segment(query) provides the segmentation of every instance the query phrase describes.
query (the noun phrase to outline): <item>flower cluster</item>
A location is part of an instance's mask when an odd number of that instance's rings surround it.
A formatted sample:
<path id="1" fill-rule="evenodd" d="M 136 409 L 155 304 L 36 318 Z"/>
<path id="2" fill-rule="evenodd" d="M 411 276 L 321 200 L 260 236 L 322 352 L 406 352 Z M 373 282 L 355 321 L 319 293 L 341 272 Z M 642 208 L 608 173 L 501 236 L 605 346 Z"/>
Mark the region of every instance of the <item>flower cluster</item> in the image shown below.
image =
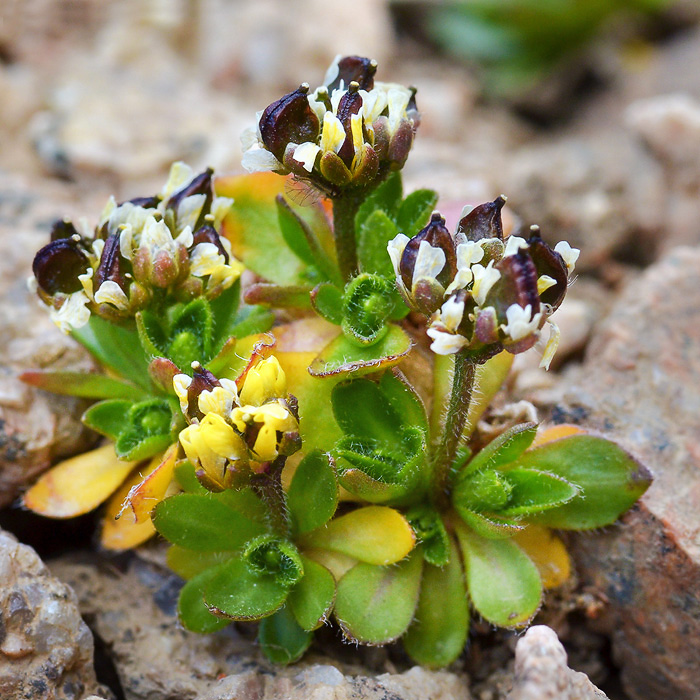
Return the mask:
<path id="1" fill-rule="evenodd" d="M 535 344 L 546 321 L 551 325 L 550 338 L 541 363 L 548 367 L 558 342 L 558 329 L 549 318 L 562 302 L 579 252 L 562 241 L 552 249 L 540 237 L 538 227 L 531 227 L 529 240 L 513 235 L 504 239 L 500 212 L 506 200 L 502 197 L 479 206 L 464 215 L 453 238 L 441 216 L 435 213 L 427 226 L 411 239 L 400 233 L 388 246 L 400 290 L 410 308 L 432 317 L 426 333 L 432 338 L 431 350 L 446 355 L 465 350 L 477 361 L 482 362 L 504 349 L 514 354 L 527 350 Z"/>
<path id="2" fill-rule="evenodd" d="M 159 195 L 135 199 L 117 204 L 113 197 L 106 204 L 93 235 L 82 222 L 78 227 L 66 219 L 54 223 L 50 242 L 36 254 L 33 265 L 34 278 L 29 281 L 49 308 L 53 321 L 65 332 L 86 325 L 92 313 L 114 320 L 130 317 L 149 304 L 160 304 L 169 300 L 184 301 L 198 296 L 215 297 L 235 283 L 244 267 L 232 257 L 229 242 L 218 234 L 222 219 L 231 207 L 232 199 L 214 196 L 212 185 L 213 171 L 209 169 L 196 176 L 184 163 L 174 163 L 166 183 Z"/>
<path id="3" fill-rule="evenodd" d="M 415 90 L 396 84 L 374 82 L 377 62 L 356 56 L 338 57 L 330 67 L 323 84 L 310 94 L 307 82 L 273 103 L 258 115 L 257 129 L 248 129 L 242 137 L 244 151 L 243 166 L 250 172 L 271 170 L 282 173 L 290 172 L 329 193 L 353 186 L 364 188 L 382 179 L 388 170 L 404 167 L 420 119 L 415 104 Z"/>
<path id="4" fill-rule="evenodd" d="M 274 355 L 261 360 L 254 354 L 250 367 L 235 381 L 217 377 L 197 363 L 193 364 L 193 377 L 179 373 L 172 381 L 182 409 L 190 425 L 180 432 L 179 440 L 201 483 L 210 490 L 217 491 L 245 484 L 250 473 L 262 473 L 279 457 L 289 456 L 299 449 L 300 441 L 296 401 L 293 396 L 287 394 L 285 374 Z"/>

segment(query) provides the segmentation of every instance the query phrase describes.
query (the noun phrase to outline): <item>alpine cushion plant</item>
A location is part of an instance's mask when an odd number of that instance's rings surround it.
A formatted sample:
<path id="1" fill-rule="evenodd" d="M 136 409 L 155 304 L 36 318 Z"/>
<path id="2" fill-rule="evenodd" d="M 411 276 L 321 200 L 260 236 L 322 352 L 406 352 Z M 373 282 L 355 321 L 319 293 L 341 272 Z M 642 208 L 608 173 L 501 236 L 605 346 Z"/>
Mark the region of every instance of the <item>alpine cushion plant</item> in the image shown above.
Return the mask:
<path id="1" fill-rule="evenodd" d="M 169 542 L 168 563 L 185 581 L 177 611 L 185 628 L 210 633 L 233 621 L 259 621 L 260 648 L 274 662 L 289 663 L 305 653 L 318 626 L 335 619 L 348 641 L 377 645 L 401 639 L 411 658 L 432 668 L 450 664 L 464 650 L 472 611 L 499 627 L 528 625 L 541 605 L 544 589 L 565 581 L 571 567 L 562 541 L 551 530 L 590 530 L 611 524 L 643 494 L 650 482 L 648 471 L 616 444 L 569 425 L 540 430 L 531 421 L 487 437 L 476 425 L 506 377 L 513 355 L 530 350 L 550 327 L 541 365 L 548 368 L 560 335 L 551 317 L 565 297 L 578 253 L 563 241 L 551 248 L 535 227 L 505 235 L 501 219 L 505 196 L 465 210 L 453 234 L 434 208 L 438 195 L 425 189 L 404 196 L 400 174 L 419 125 L 414 89 L 375 82 L 376 62 L 353 56 L 336 58 L 322 86 L 312 92 L 306 83 L 264 109 L 245 138 L 244 166 L 255 173 L 212 181 L 210 170 L 196 177 L 178 165 L 160 196 L 107 207 L 93 237 L 62 221 L 51 243 L 38 253 L 34 267 L 37 289 L 57 322 L 87 346 L 110 375 L 26 372 L 25 379 L 40 387 L 98 399 L 83 420 L 114 443 L 59 465 L 26 493 L 25 504 L 47 515 L 63 518 L 96 506 L 132 472 L 110 505 L 106 546 L 133 546 L 156 530 Z M 60 509 L 69 484 L 81 506 Z M 251 277 L 242 291 L 237 281 L 244 264 Z"/>

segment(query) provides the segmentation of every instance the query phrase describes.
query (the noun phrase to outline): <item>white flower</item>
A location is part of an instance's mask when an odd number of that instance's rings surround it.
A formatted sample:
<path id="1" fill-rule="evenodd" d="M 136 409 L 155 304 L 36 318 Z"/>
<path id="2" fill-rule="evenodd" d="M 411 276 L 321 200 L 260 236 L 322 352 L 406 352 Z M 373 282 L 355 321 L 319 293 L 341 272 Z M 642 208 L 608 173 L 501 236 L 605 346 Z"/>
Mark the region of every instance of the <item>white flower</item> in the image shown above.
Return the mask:
<path id="1" fill-rule="evenodd" d="M 542 296 L 542 293 L 553 286 L 555 286 L 557 283 L 555 279 L 548 275 L 543 275 L 538 278 L 537 283 L 537 289 L 538 295 Z"/>
<path id="2" fill-rule="evenodd" d="M 548 370 L 551 362 L 559 344 L 561 334 L 559 328 L 552 320 L 548 319 L 548 323 L 550 326 L 549 338 L 544 351 L 539 367 Z"/>
<path id="3" fill-rule="evenodd" d="M 313 169 L 317 155 L 322 151 L 321 147 L 311 142 L 304 142 L 296 147 L 293 154 L 293 159 L 301 163 L 305 170 L 311 172 Z"/>
<path id="4" fill-rule="evenodd" d="M 182 413 L 186 415 L 188 411 L 188 391 L 189 387 L 192 382 L 192 377 L 185 374 L 178 374 L 173 377 L 173 388 L 179 400 Z"/>
<path id="5" fill-rule="evenodd" d="M 168 178 L 161 191 L 161 197 L 166 202 L 170 197 L 193 179 L 194 173 L 190 166 L 181 161 L 177 161 L 171 166 Z"/>
<path id="6" fill-rule="evenodd" d="M 87 324 L 90 317 L 90 310 L 86 307 L 90 300 L 83 291 L 78 291 L 67 296 L 60 309 L 50 308 L 49 312 L 51 320 L 65 333 L 69 333 L 71 330 L 79 328 Z"/>
<path id="7" fill-rule="evenodd" d="M 441 355 L 446 355 L 453 354 L 457 352 L 468 343 L 467 339 L 460 335 L 455 335 L 444 332 L 434 328 L 429 328 L 426 333 L 433 339 L 430 348 L 434 353 Z"/>
<path id="8" fill-rule="evenodd" d="M 456 332 L 462 320 L 465 306 L 464 301 L 458 301 L 456 297 L 452 296 L 444 303 L 427 330 L 428 336 L 432 338 L 431 350 L 437 354 L 446 355 L 455 353 L 468 344 L 468 340 Z"/>
<path id="9" fill-rule="evenodd" d="M 553 249 L 562 256 L 567 267 L 567 268 L 570 275 L 573 271 L 580 254 L 580 250 L 575 248 L 571 247 L 569 243 L 565 241 L 560 241 Z"/>
<path id="10" fill-rule="evenodd" d="M 342 123 L 335 114 L 327 111 L 324 116 L 321 134 L 320 149 L 325 153 L 330 151 L 337 153 L 344 143 L 346 136 L 344 128 Z"/>
<path id="11" fill-rule="evenodd" d="M 184 198 L 179 204 L 176 215 L 176 231 L 179 235 L 188 225 L 192 230 L 195 227 L 207 198 L 205 194 L 196 194 Z"/>
<path id="12" fill-rule="evenodd" d="M 431 246 L 426 240 L 421 241 L 415 261 L 412 279 L 413 287 L 417 281 L 421 279 L 435 279 L 445 266 L 446 258 L 444 251 L 440 248 Z"/>
<path id="13" fill-rule="evenodd" d="M 538 312 L 532 316 L 532 306 L 529 304 L 524 308 L 517 304 L 512 304 L 506 311 L 507 324 L 501 324 L 501 329 L 515 342 L 524 338 L 538 331 L 539 325 L 542 318 L 542 312 Z"/>
<path id="14" fill-rule="evenodd" d="M 527 249 L 529 246 L 528 242 L 524 239 L 520 237 L 516 236 L 509 236 L 506 241 L 505 250 L 503 254 L 503 257 L 514 255 L 521 249 Z"/>
<path id="15" fill-rule="evenodd" d="M 405 234 L 399 233 L 395 238 L 390 241 L 387 246 L 387 250 L 391 259 L 394 270 L 398 283 L 404 288 L 399 268 L 401 259 L 404 251 L 410 239 Z"/>
<path id="16" fill-rule="evenodd" d="M 102 283 L 94 295 L 94 299 L 95 303 L 100 304 L 108 303 L 120 310 L 124 310 L 128 309 L 129 303 L 128 299 L 125 293 L 115 281 L 107 280 Z"/>
<path id="17" fill-rule="evenodd" d="M 457 273 L 454 279 L 446 290 L 446 294 L 450 294 L 455 291 L 465 288 L 473 280 L 472 265 L 481 261 L 484 255 L 484 251 L 479 242 L 469 241 L 468 242 L 459 244 L 456 249 L 457 263 Z"/>
<path id="18" fill-rule="evenodd" d="M 224 289 L 229 288 L 239 277 L 243 269 L 243 265 L 229 255 L 230 264 L 226 264 L 225 258 L 214 243 L 204 242 L 196 245 L 190 256 L 190 274 L 196 277 L 202 277 L 209 276 L 208 289 L 222 284 Z"/>
<path id="19" fill-rule="evenodd" d="M 501 273 L 493 267 L 494 260 L 491 260 L 486 267 L 480 264 L 473 265 L 471 269 L 474 279 L 473 286 L 471 292 L 473 298 L 478 306 L 482 306 L 489 292 L 493 286 L 501 278 Z"/>

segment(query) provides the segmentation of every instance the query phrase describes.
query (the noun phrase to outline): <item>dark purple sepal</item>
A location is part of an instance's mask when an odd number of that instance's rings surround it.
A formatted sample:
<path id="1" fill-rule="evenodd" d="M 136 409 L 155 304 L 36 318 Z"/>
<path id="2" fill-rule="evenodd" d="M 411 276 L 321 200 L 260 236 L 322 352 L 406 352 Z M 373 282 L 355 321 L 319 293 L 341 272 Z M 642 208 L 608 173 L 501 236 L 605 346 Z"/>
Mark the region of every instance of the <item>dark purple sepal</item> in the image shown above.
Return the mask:
<path id="1" fill-rule="evenodd" d="M 568 270 L 565 262 L 561 255 L 547 245 L 539 235 L 536 233 L 529 238 L 529 252 L 537 271 L 538 277 L 546 274 L 555 280 L 556 284 L 543 292 L 540 296 L 542 303 L 550 305 L 554 311 L 559 307 L 566 294 L 568 283 Z"/>
<path id="2" fill-rule="evenodd" d="M 125 203 L 130 203 L 136 206 L 141 207 L 145 209 L 153 209 L 157 208 L 161 200 L 161 198 L 157 195 L 147 197 L 137 197 L 127 200 L 118 204 L 117 206 L 120 206 Z"/>
<path id="3" fill-rule="evenodd" d="M 338 61 L 338 74 L 334 80 L 327 86 L 329 92 L 339 88 L 342 81 L 344 87 L 347 88 L 351 82 L 357 82 L 360 88 L 369 91 L 374 87 L 374 78 L 377 68 L 377 62 L 373 59 L 357 56 L 345 56 Z"/>
<path id="4" fill-rule="evenodd" d="M 340 99 L 336 113 L 337 117 L 342 124 L 345 132 L 346 138 L 338 152 L 338 154 L 345 164 L 350 168 L 355 154 L 354 149 L 351 125 L 352 116 L 360 112 L 363 103 L 362 98 L 359 94 L 359 84 L 356 82 L 351 82 L 347 91 Z"/>
<path id="5" fill-rule="evenodd" d="M 318 117 L 309 104 L 307 96 L 309 89 L 308 84 L 304 83 L 296 90 L 284 96 L 267 107 L 262 114 L 259 124 L 261 137 L 265 146 L 278 160 L 283 161 L 286 148 L 289 143 L 299 144 L 310 141 L 315 143 L 320 132 L 320 126 Z"/>
<path id="6" fill-rule="evenodd" d="M 105 243 L 100 260 L 99 265 L 95 273 L 94 286 L 94 290 L 97 291 L 104 281 L 115 281 L 123 291 L 128 294 L 128 284 L 125 277 L 124 262 L 120 250 L 120 231 L 108 237 Z"/>
<path id="7" fill-rule="evenodd" d="M 485 305 L 493 305 L 499 317 L 505 322 L 507 308 L 513 304 L 517 304 L 523 308 L 530 305 L 532 316 L 540 311 L 540 300 L 537 288 L 538 273 L 534 264 L 526 251 L 520 250 L 515 254 L 505 257 L 494 266 L 501 272 L 501 277 L 492 288 L 487 297 Z"/>
<path id="8" fill-rule="evenodd" d="M 203 391 L 210 391 L 217 387 L 221 386 L 219 380 L 208 370 L 198 363 L 193 363 L 192 370 L 193 370 L 192 381 L 189 386 L 187 391 L 188 405 L 188 418 L 200 420 L 205 416 L 199 409 L 198 404 L 198 398 Z"/>
<path id="9" fill-rule="evenodd" d="M 206 199 L 200 213 L 199 218 L 194 227 L 195 229 L 202 224 L 204 217 L 210 210 L 213 198 L 212 179 L 214 170 L 208 167 L 206 170 L 195 177 L 188 183 L 170 197 L 167 204 L 167 209 L 171 209 L 176 215 L 179 206 L 185 198 L 195 195 L 205 195 Z"/>
<path id="10" fill-rule="evenodd" d="M 37 253 L 33 261 L 32 269 L 39 288 L 42 292 L 49 296 L 59 293 L 69 294 L 80 290 L 82 286 L 78 276 L 87 270 L 89 263 L 87 256 L 81 249 L 80 243 L 72 238 L 60 238 L 42 247 Z"/>
<path id="11" fill-rule="evenodd" d="M 394 169 L 401 169 L 406 162 L 412 146 L 414 135 L 414 129 L 412 123 L 408 120 L 403 120 L 398 126 L 396 130 L 391 136 L 388 146 L 386 157 Z"/>
<path id="12" fill-rule="evenodd" d="M 502 194 L 494 200 L 477 206 L 459 221 L 457 232 L 457 236 L 463 237 L 470 241 L 477 241 L 487 238 L 497 238 L 503 241 L 503 231 L 501 215 L 501 211 L 506 202 L 506 198 Z"/>
<path id="13" fill-rule="evenodd" d="M 424 240 L 433 247 L 442 249 L 445 255 L 446 261 L 444 267 L 437 276 L 438 281 L 444 289 L 451 283 L 457 272 L 456 252 L 454 242 L 450 233 L 445 225 L 445 221 L 438 212 L 434 212 L 427 226 L 407 242 L 399 264 L 399 270 L 406 289 L 411 290 L 414 271 L 420 245 Z"/>
<path id="14" fill-rule="evenodd" d="M 498 341 L 498 319 L 494 307 L 486 307 L 479 310 L 476 316 L 474 334 L 475 338 L 481 343 L 487 345 Z"/>
<path id="15" fill-rule="evenodd" d="M 72 237 L 73 236 L 79 236 L 78 232 L 72 222 L 66 219 L 56 219 L 51 226 L 50 238 L 51 242 Z"/>

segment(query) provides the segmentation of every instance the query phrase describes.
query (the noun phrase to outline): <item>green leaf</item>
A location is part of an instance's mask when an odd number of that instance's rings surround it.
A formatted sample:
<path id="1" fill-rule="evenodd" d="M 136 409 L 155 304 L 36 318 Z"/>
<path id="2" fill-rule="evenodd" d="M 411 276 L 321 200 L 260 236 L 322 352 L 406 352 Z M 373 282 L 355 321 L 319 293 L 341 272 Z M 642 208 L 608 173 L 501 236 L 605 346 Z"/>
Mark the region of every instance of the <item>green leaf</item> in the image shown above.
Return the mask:
<path id="1" fill-rule="evenodd" d="M 542 585 L 539 573 L 535 565 L 515 543 L 508 539 L 493 540 L 481 537 L 457 522 L 456 529 L 465 564 L 467 587 L 474 608 L 488 621 L 500 627 L 517 627 L 526 624 L 535 614 L 540 606 L 542 595 Z"/>
<path id="2" fill-rule="evenodd" d="M 257 620 L 270 615 L 283 606 L 288 594 L 288 587 L 278 582 L 274 576 L 254 571 L 238 556 L 217 567 L 204 592 L 205 605 L 215 614 L 238 620 Z"/>
<path id="3" fill-rule="evenodd" d="M 329 257 L 324 250 L 309 224 L 293 210 L 290 204 L 279 194 L 276 199 L 279 226 L 283 237 L 289 247 L 299 259 L 309 266 L 317 268 L 323 275 L 327 279 L 340 284 L 342 280 L 336 264 Z"/>
<path id="4" fill-rule="evenodd" d="M 286 539 L 272 534 L 265 534 L 259 536 L 247 543 L 242 556 L 248 567 L 252 571 L 274 577 L 276 581 L 287 588 L 294 586 L 304 575 L 303 564 L 299 552 L 293 543 Z"/>
<path id="5" fill-rule="evenodd" d="M 555 528 L 581 530 L 602 527 L 612 523 L 635 503 L 651 484 L 651 476 L 648 470 L 628 453 L 616 444 L 603 438 L 589 435 L 575 435 L 550 442 L 528 451 L 517 460 L 517 467 L 545 471 L 563 478 L 581 489 L 580 494 L 566 504 L 535 516 L 530 520 Z"/>
<path id="6" fill-rule="evenodd" d="M 427 225 L 429 218 L 437 202 L 438 196 L 436 192 L 428 189 L 419 189 L 408 195 L 401 204 L 397 216 L 396 223 L 398 230 L 410 238 L 417 234 L 423 227 Z"/>
<path id="7" fill-rule="evenodd" d="M 469 626 L 469 611 L 466 589 L 460 556 L 456 545 L 450 538 L 448 542 L 449 552 L 449 563 L 442 568 L 428 564 L 424 567 L 419 599 L 414 619 L 402 640 L 404 647 L 413 660 L 427 668 L 440 668 L 448 665 L 458 658 L 466 643 Z"/>
<path id="8" fill-rule="evenodd" d="M 311 307 L 310 292 L 311 291 L 308 285 L 294 285 L 284 286 L 262 282 L 253 284 L 246 291 L 244 298 L 247 304 L 259 304 L 267 307 L 286 308 L 295 308 L 306 309 Z"/>
<path id="9" fill-rule="evenodd" d="M 493 440 L 475 455 L 457 477 L 454 484 L 458 485 L 465 478 L 477 471 L 487 469 L 497 469 L 518 459 L 527 448 L 533 443 L 537 430 L 537 425 L 533 423 L 517 425 L 505 431 Z"/>
<path id="10" fill-rule="evenodd" d="M 218 618 L 209 611 L 204 602 L 204 592 L 209 583 L 218 574 L 218 566 L 201 572 L 189 581 L 181 590 L 178 602 L 178 617 L 185 628 L 198 633 L 210 633 L 221 629 L 229 624 L 231 620 Z"/>
<path id="11" fill-rule="evenodd" d="M 240 280 L 236 280 L 229 288 L 224 290 L 215 298 L 209 301 L 212 317 L 212 352 L 217 353 L 229 337 L 237 335 L 231 331 L 239 321 L 243 309 L 239 309 L 241 295 Z"/>
<path id="12" fill-rule="evenodd" d="M 344 299 L 342 290 L 334 284 L 326 282 L 320 284 L 315 287 L 310 296 L 311 304 L 315 311 L 322 317 L 331 323 L 338 325 L 342 324 L 344 312 Z"/>
<path id="13" fill-rule="evenodd" d="M 443 567 L 450 562 L 450 542 L 448 534 L 440 514 L 431 506 L 426 504 L 421 504 L 410 509 L 406 514 L 408 520 L 415 533 L 425 560 L 434 566 Z"/>
<path id="14" fill-rule="evenodd" d="M 478 513 L 467 508 L 459 504 L 455 503 L 455 508 L 460 516 L 469 527 L 482 537 L 489 539 L 506 539 L 524 530 L 526 526 L 518 522 L 517 519 L 510 519 L 491 514 Z"/>
<path id="15" fill-rule="evenodd" d="M 299 625 L 289 609 L 289 605 L 286 605 L 272 615 L 261 620 L 258 631 L 258 640 L 265 656 L 273 663 L 283 665 L 293 663 L 300 659 L 309 646 L 313 638 L 312 634 L 306 631 Z"/>
<path id="16" fill-rule="evenodd" d="M 91 315 L 89 322 L 84 326 L 71 332 L 72 336 L 85 347 L 99 362 L 115 371 L 121 376 L 143 388 L 147 391 L 151 391 L 151 383 L 148 374 L 148 363 L 150 359 L 143 351 L 135 329 L 117 325 L 95 315 Z"/>
<path id="17" fill-rule="evenodd" d="M 403 422 L 401 415 L 397 413 L 376 382 L 366 379 L 353 379 L 335 386 L 332 395 L 332 409 L 337 422 L 345 434 L 369 441 L 374 440 L 383 445 L 394 447 L 401 443 L 401 429 Z"/>
<path id="18" fill-rule="evenodd" d="M 248 336 L 266 332 L 271 329 L 274 322 L 274 314 L 269 310 L 257 305 L 253 306 L 243 304 L 228 331 L 229 337 L 239 338 L 243 338 Z"/>
<path id="19" fill-rule="evenodd" d="M 126 417 L 126 423 L 115 443 L 115 451 L 120 459 L 131 461 L 138 461 L 147 458 L 168 447 L 173 441 L 170 434 L 173 417 L 172 409 L 168 401 L 160 399 L 154 399 L 133 404 Z"/>
<path id="20" fill-rule="evenodd" d="M 168 339 L 165 331 L 162 325 L 162 318 L 157 315 L 148 309 L 144 309 L 136 314 L 135 320 L 139 338 L 142 347 L 149 357 L 156 357 L 166 355 L 168 348 Z"/>
<path id="21" fill-rule="evenodd" d="M 211 343 L 213 323 L 212 313 L 208 302 L 204 297 L 199 297 L 186 305 L 176 317 L 171 327 L 169 335 L 168 356 L 177 365 L 182 368 L 189 367 L 193 361 L 205 361 L 211 358 L 212 347 Z"/>
<path id="22" fill-rule="evenodd" d="M 296 586 L 290 591 L 287 603 L 300 626 L 307 631 L 313 631 L 319 627 L 325 622 L 333 607 L 336 589 L 335 579 L 328 569 L 311 559 L 302 556 L 304 571 L 304 576 Z"/>
<path id="23" fill-rule="evenodd" d="M 396 510 L 383 506 L 367 506 L 335 518 L 323 527 L 298 537 L 299 544 L 304 548 L 326 549 L 349 556 L 360 561 L 376 565 L 389 565 L 403 559 L 415 545 L 415 535 L 407 520 Z"/>
<path id="24" fill-rule="evenodd" d="M 359 209 L 355 219 L 355 230 L 359 232 L 368 217 L 376 210 L 380 210 L 386 213 L 392 221 L 397 216 L 402 198 L 402 183 L 400 171 L 394 171 L 365 199 Z"/>
<path id="25" fill-rule="evenodd" d="M 362 346 L 341 335 L 330 342 L 312 362 L 308 370 L 311 375 L 317 377 L 327 377 L 352 374 L 358 376 L 396 365 L 407 355 L 412 346 L 411 339 L 402 328 L 393 324 L 388 324 L 388 331 L 379 341 L 369 346 Z"/>
<path id="26" fill-rule="evenodd" d="M 394 566 L 375 566 L 361 563 L 349 570 L 338 583 L 335 607 L 335 616 L 344 634 L 352 641 L 368 644 L 386 644 L 400 637 L 410 625 L 417 605 L 420 587 L 423 559 L 420 553 L 416 553 Z"/>
<path id="27" fill-rule="evenodd" d="M 329 456 L 318 450 L 314 450 L 305 456 L 296 469 L 287 496 L 287 502 L 291 515 L 294 531 L 298 533 L 308 532 L 322 526 L 334 515 L 338 502 L 338 486 L 334 468 Z"/>
<path id="28" fill-rule="evenodd" d="M 512 488 L 508 506 L 500 511 L 501 515 L 508 517 L 533 514 L 560 506 L 569 502 L 579 494 L 580 489 L 559 476 L 546 472 L 530 469 L 513 469 L 506 472 L 506 477 Z"/>
<path id="29" fill-rule="evenodd" d="M 396 413 L 400 416 L 403 424 L 417 427 L 427 434 L 429 429 L 427 416 L 425 407 L 421 398 L 398 368 L 393 368 L 383 374 L 379 384 L 381 392 Z"/>
<path id="30" fill-rule="evenodd" d="M 210 493 L 200 483 L 196 476 L 194 466 L 187 460 L 177 464 L 174 470 L 174 476 L 177 482 L 186 493 L 206 494 Z"/>
<path id="31" fill-rule="evenodd" d="M 52 393 L 95 399 L 133 399 L 137 400 L 144 397 L 144 391 L 132 384 L 97 373 L 60 371 L 27 370 L 20 375 L 20 379 L 27 384 Z"/>
<path id="32" fill-rule="evenodd" d="M 132 405 L 132 401 L 114 399 L 97 403 L 92 406 L 83 414 L 82 419 L 83 424 L 109 438 L 115 442 L 127 423 L 127 417 Z"/>
<path id="33" fill-rule="evenodd" d="M 191 550 L 180 547 L 176 545 L 171 545 L 167 551 L 166 558 L 168 566 L 172 571 L 185 580 L 191 579 L 203 572 L 227 561 L 234 556 L 234 552 L 204 552 Z"/>
<path id="34" fill-rule="evenodd" d="M 375 274 L 361 273 L 348 282 L 345 289 L 342 328 L 347 337 L 363 345 L 371 345 L 375 343 L 385 335 L 388 329 L 386 322 L 393 312 L 395 293 L 395 283 Z"/>
<path id="35" fill-rule="evenodd" d="M 395 275 L 392 263 L 387 250 L 387 245 L 399 232 L 396 225 L 383 210 L 376 210 L 369 215 L 357 229 L 357 247 L 358 259 L 361 271 L 374 273 L 383 276 L 394 281 Z"/>
<path id="36" fill-rule="evenodd" d="M 236 551 L 251 539 L 263 533 L 263 527 L 219 501 L 207 495 L 191 494 L 179 494 L 166 499 L 157 505 L 152 514 L 153 523 L 159 533 L 172 543 L 187 549 L 204 552 L 225 551 Z"/>

